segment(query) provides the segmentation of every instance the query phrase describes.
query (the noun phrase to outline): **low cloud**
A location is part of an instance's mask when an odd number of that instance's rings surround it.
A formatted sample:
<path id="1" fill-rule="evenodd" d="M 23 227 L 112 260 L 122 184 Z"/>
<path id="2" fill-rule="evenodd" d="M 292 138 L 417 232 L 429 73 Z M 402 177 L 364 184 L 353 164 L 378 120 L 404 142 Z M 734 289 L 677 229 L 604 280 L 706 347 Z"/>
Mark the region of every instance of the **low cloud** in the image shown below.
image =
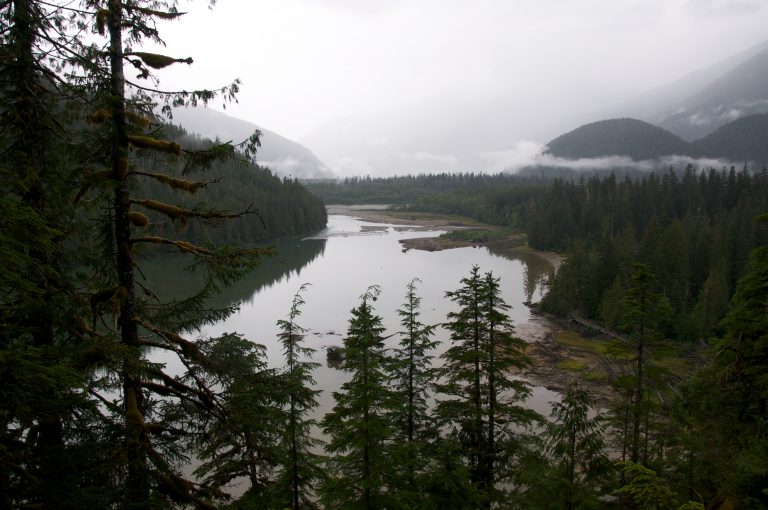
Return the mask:
<path id="1" fill-rule="evenodd" d="M 495 151 L 491 151 L 479 153 L 481 160 L 486 164 L 488 169 L 493 171 L 497 171 L 513 169 L 515 170 L 535 163 L 537 157 L 539 157 L 545 148 L 545 145 L 539 142 L 524 140 L 516 143 L 514 148 L 506 150 Z"/>
<path id="2" fill-rule="evenodd" d="M 545 153 L 546 146 L 537 142 L 524 141 L 516 143 L 515 149 L 482 153 L 481 157 L 490 164 L 492 171 L 507 171 L 514 172 L 527 167 L 551 167 L 564 168 L 579 171 L 621 169 L 634 169 L 644 171 L 654 171 L 665 170 L 670 167 L 681 168 L 689 164 L 699 168 L 714 168 L 718 169 L 731 166 L 736 163 L 724 159 L 712 158 L 698 158 L 682 155 L 674 155 L 652 160 L 643 160 L 637 161 L 627 156 L 608 156 L 593 158 L 566 159 Z"/>
<path id="3" fill-rule="evenodd" d="M 407 153 L 398 153 L 395 155 L 396 159 L 405 162 L 413 162 L 431 164 L 436 164 L 442 167 L 445 166 L 456 166 L 460 163 L 456 157 L 448 155 L 441 155 L 421 151 L 423 152 Z"/>
<path id="4" fill-rule="evenodd" d="M 257 162 L 259 165 L 268 167 L 276 176 L 283 177 L 308 178 L 324 178 L 332 176 L 329 168 L 323 167 L 319 168 L 315 165 L 294 157 L 289 156 L 284 158 L 273 160 L 258 160 Z"/>

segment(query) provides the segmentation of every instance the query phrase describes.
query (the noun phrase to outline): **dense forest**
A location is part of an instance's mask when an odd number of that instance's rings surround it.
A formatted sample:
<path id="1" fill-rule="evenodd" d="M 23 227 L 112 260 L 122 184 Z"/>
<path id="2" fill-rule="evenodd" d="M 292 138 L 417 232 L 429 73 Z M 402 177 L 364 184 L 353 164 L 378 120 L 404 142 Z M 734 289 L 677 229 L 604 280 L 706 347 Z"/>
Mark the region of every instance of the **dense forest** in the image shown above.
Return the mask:
<path id="1" fill-rule="evenodd" d="M 79 4 L 15 0 L 0 3 L 0 187 L 0 508 L 352 508 L 356 509 L 591 508 L 684 509 L 764 508 L 768 503 L 766 350 L 768 257 L 765 218 L 768 172 L 674 170 L 623 180 L 611 175 L 576 179 L 464 175 L 351 180 L 344 183 L 360 201 L 374 196 L 407 207 L 459 213 L 526 231 L 534 248 L 566 250 L 568 257 L 541 306 L 560 314 L 577 313 L 601 320 L 621 338 L 608 354 L 625 369 L 614 381 L 616 402 L 597 413 L 590 395 L 574 385 L 545 418 L 524 405 L 532 387 L 514 374 L 529 365 L 525 343 L 515 335 L 497 277 L 475 266 L 446 296 L 454 306 L 442 325 L 451 338 L 441 360 L 432 360 L 436 327 L 422 322 L 417 278 L 404 289 L 400 331 L 388 334 L 375 308 L 379 287 L 367 287 L 350 313 L 342 354 L 347 380 L 333 396 L 334 409 L 316 421 L 317 395 L 301 319 L 304 289 L 299 287 L 278 325 L 285 364 L 277 369 L 266 364 L 265 348 L 234 332 L 193 339 L 197 331 L 234 313 L 236 304 L 216 299 L 259 267 L 274 251 L 254 243 L 268 235 L 288 235 L 323 224 L 322 200 L 311 198 L 296 181 L 280 180 L 251 165 L 259 141 L 257 132 L 240 147 L 191 139 L 169 127 L 162 116 L 171 106 L 233 100 L 240 86 L 237 80 L 216 90 L 155 90 L 154 70 L 192 61 L 138 50 L 143 43 L 161 43 L 156 21 L 181 18 L 172 1 L 86 0 Z M 141 270 L 142 256 L 169 249 L 179 252 L 179 266 L 195 269 L 197 287 L 188 297 L 165 299 Z M 687 344 L 701 361 L 692 373 L 675 373 L 656 363 L 654 355 L 671 344 Z M 384 349 L 384 338 L 395 334 L 399 343 L 396 349 Z"/>
<path id="2" fill-rule="evenodd" d="M 205 173 L 206 186 L 192 195 L 155 179 L 139 183 L 138 192 L 165 202 L 171 202 L 186 208 L 199 208 L 214 204 L 217 209 L 237 212 L 252 205 L 253 212 L 211 227 L 193 218 L 179 235 L 181 239 L 202 245 L 207 242 L 245 244 L 310 233 L 324 227 L 327 219 L 324 203 L 295 179 L 279 178 L 273 175 L 269 169 L 241 159 L 232 158 L 212 163 Z M 202 152 L 215 146 L 214 142 L 189 135 L 181 128 L 166 124 L 160 129 L 164 138 L 184 146 L 185 150 Z M 152 154 L 143 154 L 137 161 L 137 171 L 162 169 L 163 173 L 171 178 L 180 179 L 184 177 L 186 162 L 175 161 L 170 164 Z M 162 228 L 163 216 L 157 212 L 148 214 L 152 224 Z"/>

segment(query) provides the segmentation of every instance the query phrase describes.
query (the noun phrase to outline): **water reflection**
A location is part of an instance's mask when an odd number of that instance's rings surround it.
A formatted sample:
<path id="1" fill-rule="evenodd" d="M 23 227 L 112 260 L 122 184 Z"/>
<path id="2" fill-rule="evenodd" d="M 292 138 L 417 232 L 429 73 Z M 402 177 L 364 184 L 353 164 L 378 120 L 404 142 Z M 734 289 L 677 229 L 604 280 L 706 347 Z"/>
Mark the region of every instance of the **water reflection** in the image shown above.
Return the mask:
<path id="1" fill-rule="evenodd" d="M 517 261 L 522 264 L 523 282 L 523 292 L 526 298 L 524 303 L 530 303 L 539 301 L 547 291 L 550 275 L 553 270 L 552 264 L 540 256 L 529 252 L 521 251 L 519 243 L 513 244 L 497 244 L 488 246 L 488 251 L 492 254 L 513 261 Z"/>
<path id="2" fill-rule="evenodd" d="M 455 305 L 444 296 L 446 291 L 454 290 L 476 263 L 483 272 L 491 271 L 500 278 L 504 298 L 513 307 L 510 314 L 514 322 L 520 324 L 529 321 L 529 311 L 523 302 L 539 300 L 544 293 L 551 266 L 548 261 L 532 253 L 518 251 L 520 246 L 508 245 L 474 248 L 470 247 L 433 252 L 414 250 L 403 252 L 398 240 L 414 237 L 439 235 L 441 231 L 421 231 L 416 234 L 411 229 L 360 221 L 348 216 L 330 215 L 328 228 L 311 238 L 277 243 L 279 256 L 272 260 L 266 260 L 261 267 L 216 298 L 212 306 L 225 306 L 235 302 L 243 302 L 239 311 L 225 320 L 205 327 L 199 334 L 212 337 L 235 330 L 256 343 L 266 345 L 269 366 L 282 367 L 283 359 L 276 322 L 287 314 L 293 295 L 303 283 L 310 283 L 299 324 L 308 329 L 306 345 L 317 350 L 311 360 L 320 364 L 313 374 L 321 393 L 313 418 L 320 418 L 333 407 L 332 395 L 350 376 L 338 369 L 340 360 L 328 359 L 328 348 L 342 345 L 352 308 L 358 305 L 360 295 L 370 284 L 382 285 L 382 293 L 375 305 L 376 314 L 381 315 L 389 337 L 385 343 L 389 349 L 398 343 L 401 326 L 396 310 L 402 305 L 408 282 L 418 276 L 422 281 L 418 290 L 423 302 L 422 319 L 425 324 L 441 324 Z M 146 260 L 142 265 L 147 285 L 160 290 L 161 299 L 177 298 L 198 290 L 201 284 L 199 275 L 184 272 L 181 267 L 189 261 L 179 255 Z M 449 334 L 438 326 L 435 339 L 441 343 L 433 354 L 438 357 L 448 346 Z M 544 406 L 552 398 L 543 389 L 536 389 L 531 406 Z M 157 362 L 172 363 L 158 358 Z"/>
<path id="3" fill-rule="evenodd" d="M 273 245 L 277 251 L 277 256 L 265 258 L 258 268 L 211 299 L 210 306 L 216 308 L 222 308 L 235 303 L 250 304 L 254 295 L 295 277 L 299 277 L 303 269 L 325 252 L 326 239 L 295 239 L 279 242 Z M 180 254 L 166 254 L 143 260 L 140 265 L 142 275 L 141 284 L 152 290 L 164 301 L 188 297 L 201 290 L 204 281 L 201 272 L 191 272 L 184 269 L 192 259 Z"/>

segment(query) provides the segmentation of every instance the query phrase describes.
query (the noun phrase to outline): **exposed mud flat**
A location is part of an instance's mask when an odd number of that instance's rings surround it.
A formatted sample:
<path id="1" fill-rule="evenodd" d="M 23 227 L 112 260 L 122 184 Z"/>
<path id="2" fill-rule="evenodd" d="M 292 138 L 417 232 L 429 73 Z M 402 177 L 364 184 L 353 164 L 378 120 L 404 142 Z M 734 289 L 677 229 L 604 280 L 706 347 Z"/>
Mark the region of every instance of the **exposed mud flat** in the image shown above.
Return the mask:
<path id="1" fill-rule="evenodd" d="M 571 385 L 576 385 L 587 391 L 599 407 L 606 407 L 616 394 L 607 380 L 592 380 L 585 378 L 584 374 L 576 371 L 559 368 L 558 364 L 564 361 L 574 359 L 579 356 L 567 346 L 555 342 L 555 332 L 562 329 L 557 321 L 543 315 L 537 314 L 530 317 L 529 322 L 515 325 L 515 333 L 529 344 L 526 353 L 532 359 L 532 365 L 521 373 L 525 378 L 534 384 L 542 386 L 559 393 L 565 393 Z"/>
<path id="2" fill-rule="evenodd" d="M 468 241 L 435 237 L 425 238 L 418 238 L 404 239 L 399 241 L 405 250 L 413 249 L 427 251 L 431 252 L 449 249 L 475 246 L 480 246 L 480 244 Z"/>

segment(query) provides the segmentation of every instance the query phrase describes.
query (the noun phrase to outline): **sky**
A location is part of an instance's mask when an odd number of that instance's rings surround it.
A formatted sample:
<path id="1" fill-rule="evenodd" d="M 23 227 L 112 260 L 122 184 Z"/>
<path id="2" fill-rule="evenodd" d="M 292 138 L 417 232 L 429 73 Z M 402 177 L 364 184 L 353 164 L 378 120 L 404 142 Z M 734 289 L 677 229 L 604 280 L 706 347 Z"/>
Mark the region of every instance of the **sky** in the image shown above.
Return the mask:
<path id="1" fill-rule="evenodd" d="M 227 106 L 227 113 L 252 122 L 297 141 L 335 119 L 379 112 L 417 110 L 425 104 L 437 105 L 441 115 L 450 117 L 451 105 L 461 103 L 463 108 L 492 104 L 492 98 L 514 98 L 512 109 L 520 109 L 522 119 L 535 109 L 545 115 L 567 114 L 570 109 L 599 111 L 744 50 L 767 39 L 768 0 L 253 0 L 218 0 L 211 10 L 206 0 L 179 1 L 179 10 L 189 12 L 181 21 L 163 23 L 159 29 L 167 44 L 166 53 L 178 57 L 194 57 L 193 66 L 178 66 L 159 72 L 162 88 L 218 87 L 236 78 L 243 80 L 238 104 Z M 546 142 L 533 136 L 511 141 L 512 145 L 529 141 Z"/>

